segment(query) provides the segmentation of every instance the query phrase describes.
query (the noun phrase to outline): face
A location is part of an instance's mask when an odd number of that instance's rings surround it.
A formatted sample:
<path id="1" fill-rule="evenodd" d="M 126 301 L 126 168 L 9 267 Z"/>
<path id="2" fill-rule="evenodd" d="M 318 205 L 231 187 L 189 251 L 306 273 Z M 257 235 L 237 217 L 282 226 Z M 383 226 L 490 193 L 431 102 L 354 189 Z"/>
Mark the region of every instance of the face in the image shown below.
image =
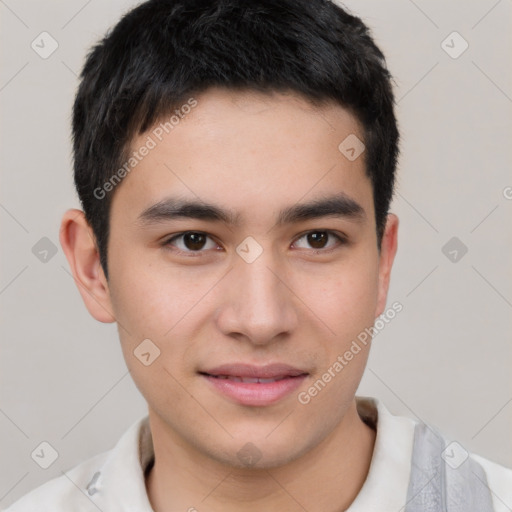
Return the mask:
<path id="1" fill-rule="evenodd" d="M 212 89 L 196 97 L 197 105 L 167 134 L 154 128 L 133 141 L 132 150 L 147 144 L 149 135 L 156 144 L 119 185 L 113 198 L 110 221 L 108 300 L 119 327 L 123 352 L 135 382 L 148 403 L 153 427 L 209 458 L 238 467 L 249 449 L 261 467 L 272 467 L 296 459 L 336 431 L 352 402 L 365 366 L 369 343 L 340 368 L 335 365 L 365 328 L 370 327 L 384 308 L 388 266 L 377 246 L 371 182 L 364 172 L 364 154 L 350 162 L 337 147 L 351 134 L 363 139 L 362 130 L 354 117 L 338 105 L 316 108 L 295 95 L 236 92 Z M 307 392 L 330 367 L 332 378 L 315 392 Z"/>

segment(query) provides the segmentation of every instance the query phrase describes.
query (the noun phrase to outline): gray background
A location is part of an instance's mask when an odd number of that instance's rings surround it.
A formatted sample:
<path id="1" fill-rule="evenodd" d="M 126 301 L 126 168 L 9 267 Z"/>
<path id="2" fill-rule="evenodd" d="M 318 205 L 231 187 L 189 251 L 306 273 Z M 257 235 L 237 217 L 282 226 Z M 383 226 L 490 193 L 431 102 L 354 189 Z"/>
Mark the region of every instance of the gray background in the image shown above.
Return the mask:
<path id="1" fill-rule="evenodd" d="M 388 305 L 400 300 L 404 309 L 376 338 L 359 394 L 380 397 L 392 412 L 428 421 L 467 449 L 512 467 L 511 311 L 512 195 L 511 151 L 512 133 L 511 0 L 345 1 L 348 8 L 365 19 L 385 54 L 396 82 L 402 146 L 396 198 L 392 209 L 401 219 L 399 242 Z M 0 292 L 2 322 L 0 372 L 0 507 L 5 507 L 30 489 L 95 454 L 111 448 L 128 426 L 146 412 L 145 403 L 129 377 L 120 349 L 115 325 L 99 324 L 91 318 L 82 303 L 58 241 L 59 220 L 66 208 L 78 206 L 71 179 L 70 110 L 86 51 L 134 1 L 72 1 L 0 0 L 1 44 L 0 106 L 1 110 L 1 193 L 0 197 L 1 257 Z M 42 470 L 29 455 L 44 440 L 59 452 L 59 458 L 48 470 Z M 30 46 L 42 31 L 48 31 L 60 46 L 51 56 L 43 60 Z M 455 30 L 469 43 L 469 48 L 456 59 L 447 54 L 441 43 Z M 468 248 L 467 254 L 454 263 L 441 250 L 454 235 Z M 45 236 L 58 247 L 57 254 L 42 263 L 31 250 Z M 462 49 L 460 41 L 451 37 L 446 41 L 452 53 Z"/>

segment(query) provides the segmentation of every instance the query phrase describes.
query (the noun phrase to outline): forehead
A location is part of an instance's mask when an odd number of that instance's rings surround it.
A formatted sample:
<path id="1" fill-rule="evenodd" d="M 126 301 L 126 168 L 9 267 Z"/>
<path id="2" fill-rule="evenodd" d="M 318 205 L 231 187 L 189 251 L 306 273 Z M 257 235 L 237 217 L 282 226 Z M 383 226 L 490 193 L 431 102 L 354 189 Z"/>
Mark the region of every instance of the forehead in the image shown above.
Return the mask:
<path id="1" fill-rule="evenodd" d="M 234 211 L 246 210 L 256 204 L 295 203 L 306 196 L 310 199 L 338 191 L 353 197 L 359 195 L 358 202 L 371 202 L 371 184 L 364 170 L 364 153 L 354 161 L 347 159 L 338 147 L 348 137 L 364 138 L 360 124 L 350 112 L 334 103 L 317 106 L 294 93 L 265 93 L 254 91 L 234 91 L 222 89 L 210 89 L 190 99 L 133 141 L 130 151 L 140 153 L 144 146 L 150 147 L 123 180 L 113 199 L 114 203 L 130 202 L 130 210 L 139 212 L 172 194 L 227 206 Z"/>
<path id="2" fill-rule="evenodd" d="M 282 137 L 289 135 L 299 140 L 298 132 L 302 131 L 305 139 L 314 144 L 316 135 L 321 136 L 328 132 L 333 132 L 343 127 L 363 139 L 363 131 L 356 117 L 350 112 L 335 102 L 326 100 L 320 104 L 314 104 L 309 100 L 295 92 L 290 91 L 282 92 L 273 91 L 265 92 L 253 90 L 236 90 L 214 87 L 193 98 L 198 102 L 190 113 L 181 117 L 179 127 L 194 125 L 197 130 L 215 125 L 216 131 L 208 132 L 210 136 L 220 135 L 229 131 L 228 123 L 235 134 L 242 127 L 248 130 L 254 127 L 259 130 L 264 123 L 266 133 L 279 132 L 281 128 L 286 126 L 291 129 L 286 133 L 281 133 Z M 164 122 L 170 116 L 163 116 Z M 291 130 L 292 127 L 300 129 Z"/>

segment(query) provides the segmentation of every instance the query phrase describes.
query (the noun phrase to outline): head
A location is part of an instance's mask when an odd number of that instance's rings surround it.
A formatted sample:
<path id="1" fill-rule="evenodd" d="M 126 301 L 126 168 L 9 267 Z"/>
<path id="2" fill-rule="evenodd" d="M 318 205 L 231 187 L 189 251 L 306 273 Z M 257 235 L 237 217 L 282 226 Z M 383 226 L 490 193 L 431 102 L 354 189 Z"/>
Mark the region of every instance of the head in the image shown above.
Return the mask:
<path id="1" fill-rule="evenodd" d="M 73 143 L 76 188 L 87 219 L 94 231 L 103 270 L 108 278 L 108 251 L 110 206 L 116 192 L 120 169 L 127 163 L 129 170 L 134 137 L 162 121 L 167 121 L 192 98 L 214 86 L 234 91 L 241 90 L 295 92 L 315 105 L 333 102 L 352 112 L 361 124 L 365 151 L 365 170 L 372 184 L 378 245 L 380 244 L 392 195 L 398 149 L 398 132 L 393 109 L 393 94 L 383 55 L 371 38 L 367 28 L 360 19 L 347 13 L 330 0 L 243 1 L 156 0 L 144 3 L 124 16 L 109 34 L 90 51 L 83 69 L 73 112 Z"/>
<path id="2" fill-rule="evenodd" d="M 300 392 L 308 388 L 349 349 L 354 339 L 384 311 L 391 267 L 396 248 L 397 218 L 389 213 L 398 151 L 398 137 L 390 78 L 383 57 L 362 21 L 328 0 L 152 0 L 128 12 L 87 57 L 73 111 L 75 183 L 84 211 L 65 214 L 60 239 L 87 307 L 96 320 L 117 323 L 126 361 L 162 430 L 220 461 L 236 465 L 238 451 L 249 440 L 263 451 L 262 464 L 277 465 L 299 456 L 322 441 L 339 425 L 354 396 L 365 366 L 368 343 L 307 406 L 296 399 Z M 295 392 L 274 403 L 243 405 L 218 393 L 204 375 L 216 366 L 237 361 L 258 366 L 285 362 L 306 374 Z M 291 411 L 289 420 L 268 437 L 281 418 Z M 291 441 L 301 432 L 302 443 Z M 150 355 L 143 364 L 141 351 Z"/>

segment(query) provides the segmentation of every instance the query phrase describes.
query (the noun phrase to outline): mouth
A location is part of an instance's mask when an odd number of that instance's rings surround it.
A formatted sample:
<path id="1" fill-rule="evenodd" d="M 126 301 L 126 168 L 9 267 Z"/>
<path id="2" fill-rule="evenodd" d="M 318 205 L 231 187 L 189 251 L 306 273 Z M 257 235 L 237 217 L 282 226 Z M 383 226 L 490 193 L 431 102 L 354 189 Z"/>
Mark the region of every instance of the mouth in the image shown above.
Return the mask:
<path id="1" fill-rule="evenodd" d="M 236 363 L 236 364 L 223 365 L 206 371 L 199 371 L 198 374 L 205 378 L 215 391 L 231 401 L 241 405 L 254 406 L 264 406 L 273 404 L 283 399 L 297 389 L 309 374 L 305 371 L 285 364 L 273 364 L 260 367 L 256 366 Z"/>
<path id="2" fill-rule="evenodd" d="M 260 383 L 264 384 L 278 381 L 289 378 L 295 378 L 297 377 L 286 376 L 282 376 L 274 378 L 245 377 L 228 375 L 213 375 L 204 373 L 202 374 L 212 378 L 221 379 L 225 379 L 230 380 L 235 382 L 252 383 Z"/>

